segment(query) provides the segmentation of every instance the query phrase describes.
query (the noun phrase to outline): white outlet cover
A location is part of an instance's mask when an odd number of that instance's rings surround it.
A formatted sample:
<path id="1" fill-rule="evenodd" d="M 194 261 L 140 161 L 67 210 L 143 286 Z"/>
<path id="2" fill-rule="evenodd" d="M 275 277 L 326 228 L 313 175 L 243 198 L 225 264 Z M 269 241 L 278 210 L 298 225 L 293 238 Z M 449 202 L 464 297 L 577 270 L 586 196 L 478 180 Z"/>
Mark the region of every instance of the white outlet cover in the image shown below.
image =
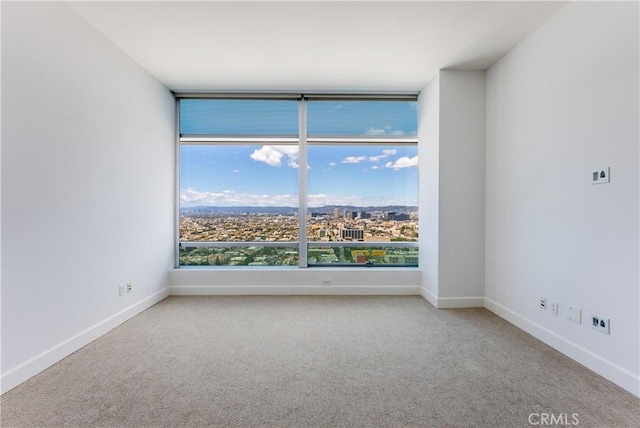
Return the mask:
<path id="1" fill-rule="evenodd" d="M 596 315 L 592 315 L 591 318 L 591 324 L 593 329 L 608 335 L 610 334 L 610 319 Z"/>
<path id="2" fill-rule="evenodd" d="M 540 297 L 539 304 L 540 309 L 543 310 L 547 310 L 547 299 L 542 297 Z"/>
<path id="3" fill-rule="evenodd" d="M 605 167 L 607 168 L 593 169 L 591 175 L 591 180 L 592 184 L 598 184 L 609 183 L 610 181 L 610 167 Z"/>
<path id="4" fill-rule="evenodd" d="M 554 315 L 558 315 L 558 302 L 551 300 L 548 301 L 548 306 L 547 310 L 552 314 Z"/>

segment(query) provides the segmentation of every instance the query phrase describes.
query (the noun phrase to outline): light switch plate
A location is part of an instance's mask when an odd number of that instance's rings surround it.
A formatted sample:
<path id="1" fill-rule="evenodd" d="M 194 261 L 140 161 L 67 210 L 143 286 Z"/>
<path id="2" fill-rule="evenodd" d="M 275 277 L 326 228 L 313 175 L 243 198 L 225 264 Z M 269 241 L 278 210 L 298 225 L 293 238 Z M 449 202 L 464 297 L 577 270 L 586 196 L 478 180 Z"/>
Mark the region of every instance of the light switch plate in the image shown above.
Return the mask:
<path id="1" fill-rule="evenodd" d="M 575 307 L 569 306 L 567 316 L 567 318 L 571 321 L 581 324 L 581 309 Z"/>

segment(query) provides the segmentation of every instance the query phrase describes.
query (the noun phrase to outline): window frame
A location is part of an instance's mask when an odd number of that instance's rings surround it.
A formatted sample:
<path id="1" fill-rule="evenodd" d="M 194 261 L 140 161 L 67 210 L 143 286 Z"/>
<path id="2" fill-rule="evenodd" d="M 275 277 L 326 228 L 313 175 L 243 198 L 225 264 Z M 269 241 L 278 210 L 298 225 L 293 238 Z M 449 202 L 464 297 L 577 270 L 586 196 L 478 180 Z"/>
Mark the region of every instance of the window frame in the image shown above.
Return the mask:
<path id="1" fill-rule="evenodd" d="M 232 93 L 174 93 L 176 110 L 175 117 L 176 138 L 175 185 L 175 268 L 183 268 L 191 266 L 180 264 L 180 251 L 182 246 L 219 248 L 224 247 L 298 247 L 298 268 L 347 267 L 371 267 L 371 264 L 308 264 L 308 248 L 316 248 L 337 246 L 368 247 L 419 248 L 419 242 L 415 241 L 389 242 L 363 241 L 311 241 L 307 235 L 307 214 L 308 173 L 307 168 L 298 167 L 298 218 L 299 226 L 298 241 L 180 241 L 180 150 L 183 144 L 198 145 L 246 144 L 293 145 L 298 146 L 298 162 L 300 166 L 308 164 L 308 145 L 401 145 L 418 146 L 418 134 L 409 136 L 351 135 L 311 136 L 307 135 L 307 101 L 410 101 L 417 102 L 418 93 L 370 94 L 254 94 Z M 181 134 L 180 101 L 184 99 L 267 100 L 294 100 L 298 102 L 298 135 L 233 135 L 211 134 Z M 378 267 L 418 267 L 418 264 L 394 264 L 392 265 L 372 265 Z M 289 269 L 293 268 L 288 266 L 270 266 L 268 268 Z M 236 266 L 205 266 L 216 269 Z"/>

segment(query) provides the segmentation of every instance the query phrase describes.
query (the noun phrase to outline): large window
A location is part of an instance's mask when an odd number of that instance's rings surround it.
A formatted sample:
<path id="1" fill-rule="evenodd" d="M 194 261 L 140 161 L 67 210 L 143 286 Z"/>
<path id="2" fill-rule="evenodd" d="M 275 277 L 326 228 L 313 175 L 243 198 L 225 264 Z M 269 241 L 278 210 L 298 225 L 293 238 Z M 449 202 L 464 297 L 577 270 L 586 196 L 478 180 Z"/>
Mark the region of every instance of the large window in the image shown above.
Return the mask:
<path id="1" fill-rule="evenodd" d="M 404 97 L 373 99 L 303 97 L 279 99 L 235 99 L 186 97 L 179 100 L 179 166 L 179 266 L 294 266 L 301 267 L 354 265 L 373 266 L 418 266 L 417 151 L 417 107 L 414 99 Z"/>

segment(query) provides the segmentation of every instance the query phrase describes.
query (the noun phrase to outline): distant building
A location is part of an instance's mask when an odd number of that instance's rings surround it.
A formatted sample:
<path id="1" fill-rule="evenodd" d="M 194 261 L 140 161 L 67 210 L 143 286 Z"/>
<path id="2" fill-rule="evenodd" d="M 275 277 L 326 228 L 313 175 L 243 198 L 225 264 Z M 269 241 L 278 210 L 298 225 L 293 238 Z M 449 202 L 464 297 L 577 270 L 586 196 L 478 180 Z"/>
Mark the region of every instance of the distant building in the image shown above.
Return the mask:
<path id="1" fill-rule="evenodd" d="M 334 208 L 334 218 L 338 219 L 340 217 L 339 210 L 338 208 Z"/>
<path id="2" fill-rule="evenodd" d="M 418 265 L 419 257 L 417 252 L 406 252 L 408 253 L 394 254 L 389 254 L 384 257 L 386 263 L 395 264 L 399 264 Z"/>
<path id="3" fill-rule="evenodd" d="M 361 241 L 365 240 L 364 239 L 364 231 L 363 229 L 351 228 L 344 228 L 346 229 L 341 229 L 340 234 L 342 240 Z"/>
<path id="4" fill-rule="evenodd" d="M 318 262 L 322 264 L 333 263 L 338 263 L 339 259 L 338 258 L 335 254 L 331 253 L 332 254 L 320 254 Z"/>

